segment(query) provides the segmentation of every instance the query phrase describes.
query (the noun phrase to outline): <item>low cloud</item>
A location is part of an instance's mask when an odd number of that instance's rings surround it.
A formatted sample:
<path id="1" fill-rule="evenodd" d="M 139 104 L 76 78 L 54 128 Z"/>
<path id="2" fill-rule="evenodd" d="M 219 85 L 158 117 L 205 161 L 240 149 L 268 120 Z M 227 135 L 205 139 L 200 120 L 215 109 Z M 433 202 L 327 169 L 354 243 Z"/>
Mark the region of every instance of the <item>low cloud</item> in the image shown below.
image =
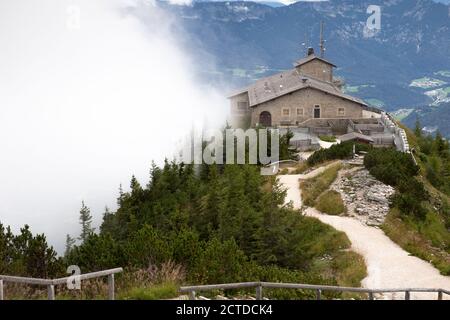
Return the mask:
<path id="1" fill-rule="evenodd" d="M 148 180 L 151 160 L 160 161 L 175 154 L 175 145 L 189 131 L 193 124 L 206 120 L 217 125 L 225 121 L 226 102 L 222 92 L 194 81 L 195 73 L 193 62 L 181 49 L 170 33 L 172 21 L 154 3 L 146 1 L 102 0 L 15 0 L 0 2 L 0 125 L 0 223 L 13 226 L 15 231 L 24 224 L 29 224 L 34 232 L 46 232 L 51 243 L 61 250 L 66 232 L 78 236 L 78 211 L 83 198 L 93 211 L 96 225 L 100 223 L 102 210 L 106 204 L 113 208 L 120 182 L 126 188 L 133 173 L 144 183 Z"/>

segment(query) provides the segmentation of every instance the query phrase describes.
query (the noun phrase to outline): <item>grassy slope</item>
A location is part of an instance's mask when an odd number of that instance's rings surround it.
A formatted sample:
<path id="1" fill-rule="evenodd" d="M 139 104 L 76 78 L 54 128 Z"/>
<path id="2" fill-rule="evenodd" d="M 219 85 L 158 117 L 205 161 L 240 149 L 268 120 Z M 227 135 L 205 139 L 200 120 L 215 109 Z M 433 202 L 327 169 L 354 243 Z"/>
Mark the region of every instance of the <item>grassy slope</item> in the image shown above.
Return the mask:
<path id="1" fill-rule="evenodd" d="M 317 200 L 316 209 L 324 213 L 332 215 L 338 215 L 342 214 L 346 212 L 346 208 L 341 196 L 339 192 L 332 190 L 328 190 L 321 195 Z"/>
<path id="2" fill-rule="evenodd" d="M 305 205 L 310 206 L 314 206 L 318 197 L 324 192 L 328 189 L 331 184 L 337 177 L 339 170 L 343 167 L 340 163 L 329 168 L 319 175 L 317 177 L 301 182 L 301 186 L 302 198 Z"/>
<path id="3" fill-rule="evenodd" d="M 430 262 L 445 275 L 450 275 L 450 234 L 445 225 L 444 219 L 431 205 L 425 221 L 419 221 L 412 219 L 401 218 L 398 210 L 392 209 L 389 213 L 382 227 L 384 231 L 390 238 L 404 249 L 414 255 L 420 258 Z M 445 199 L 449 202 L 450 198 L 435 188 L 422 176 L 422 180 L 431 197 L 431 203 Z M 399 123 L 400 126 L 406 131 L 410 145 L 413 149 L 418 147 L 418 142 L 416 137 L 411 130 Z M 418 164 L 421 168 L 421 172 L 424 172 L 424 164 L 417 158 Z"/>

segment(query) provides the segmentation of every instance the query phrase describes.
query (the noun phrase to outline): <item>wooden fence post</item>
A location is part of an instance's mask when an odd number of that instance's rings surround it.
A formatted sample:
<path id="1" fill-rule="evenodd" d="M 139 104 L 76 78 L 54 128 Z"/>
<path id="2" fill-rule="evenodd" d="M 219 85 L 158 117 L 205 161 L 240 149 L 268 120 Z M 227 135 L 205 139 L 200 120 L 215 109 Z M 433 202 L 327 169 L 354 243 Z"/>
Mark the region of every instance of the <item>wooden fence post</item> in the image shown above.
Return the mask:
<path id="1" fill-rule="evenodd" d="M 55 300 L 55 289 L 54 285 L 49 285 L 47 286 L 48 292 L 48 300 Z"/>
<path id="2" fill-rule="evenodd" d="M 108 274 L 108 296 L 109 300 L 115 300 L 115 283 L 114 274 L 110 274 L 109 276 Z"/>
<path id="3" fill-rule="evenodd" d="M 319 288 L 316 292 L 316 294 L 317 300 L 321 300 L 321 294 L 322 292 Z"/>
<path id="4" fill-rule="evenodd" d="M 410 300 L 410 291 L 405 291 L 405 300 Z"/>
<path id="5" fill-rule="evenodd" d="M 260 285 L 259 284 L 256 288 L 256 300 L 262 300 L 263 296 L 262 295 L 262 286 Z"/>
<path id="6" fill-rule="evenodd" d="M 374 296 L 373 292 L 369 292 L 369 300 L 374 300 Z"/>
<path id="7" fill-rule="evenodd" d="M 442 300 L 443 298 L 443 294 L 442 290 L 439 290 L 438 293 L 438 300 Z"/>
<path id="8" fill-rule="evenodd" d="M 196 292 L 194 290 L 190 290 L 192 291 L 189 291 L 189 299 L 192 300 L 196 300 Z"/>
<path id="9" fill-rule="evenodd" d="M 3 292 L 4 288 L 3 283 L 4 283 L 3 280 L 0 280 L 0 300 L 4 300 L 4 290 Z"/>

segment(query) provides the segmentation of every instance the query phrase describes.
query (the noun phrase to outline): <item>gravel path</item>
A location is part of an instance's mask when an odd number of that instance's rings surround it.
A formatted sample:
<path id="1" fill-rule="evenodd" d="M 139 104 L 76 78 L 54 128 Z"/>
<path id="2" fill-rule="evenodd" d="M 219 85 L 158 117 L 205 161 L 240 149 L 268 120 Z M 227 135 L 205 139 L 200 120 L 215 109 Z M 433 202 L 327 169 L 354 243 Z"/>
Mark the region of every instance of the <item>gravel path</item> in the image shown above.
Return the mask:
<path id="1" fill-rule="evenodd" d="M 304 180 L 312 178 L 318 175 L 324 171 L 328 168 L 341 162 L 340 161 L 336 161 L 312 171 L 306 174 L 288 175 L 282 175 L 278 176 L 280 183 L 284 185 L 287 189 L 287 193 L 286 202 L 292 201 L 295 209 L 299 209 L 302 207 L 302 203 L 300 191 L 299 186 L 299 180 Z"/>
<path id="2" fill-rule="evenodd" d="M 332 216 L 323 214 L 312 208 L 308 208 L 304 214 L 314 217 L 338 230 L 346 233 L 352 244 L 352 250 L 362 255 L 365 259 L 368 271 L 368 275 L 362 282 L 363 287 L 372 289 L 383 288 L 441 288 L 450 290 L 450 277 L 440 275 L 439 271 L 430 264 L 416 257 L 410 255 L 386 236 L 383 231 L 378 228 L 368 226 L 353 218 L 349 217 Z M 323 167 L 304 175 L 287 175 L 279 176 L 279 182 L 287 188 L 286 203 L 292 201 L 296 209 L 301 208 L 302 204 L 299 186 L 299 179 L 309 179 L 323 172 L 327 167 Z M 411 299 L 437 299 L 437 293 L 411 293 Z M 382 299 L 404 299 L 404 293 L 396 293 L 392 294 L 385 294 L 375 297 Z M 449 299 L 449 296 L 444 295 L 444 299 Z"/>

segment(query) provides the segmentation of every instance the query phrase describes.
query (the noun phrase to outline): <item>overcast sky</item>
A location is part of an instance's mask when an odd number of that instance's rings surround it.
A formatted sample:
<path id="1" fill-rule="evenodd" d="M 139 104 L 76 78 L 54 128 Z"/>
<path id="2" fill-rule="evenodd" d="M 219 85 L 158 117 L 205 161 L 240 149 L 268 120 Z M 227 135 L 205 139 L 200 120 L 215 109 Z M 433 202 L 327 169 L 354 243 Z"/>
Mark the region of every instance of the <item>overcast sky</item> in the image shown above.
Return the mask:
<path id="1" fill-rule="evenodd" d="M 192 76 L 195 72 L 191 58 L 182 52 L 170 32 L 170 24 L 174 23 L 148 1 L 136 9 L 134 0 L 1 0 L 0 6 L 0 222 L 16 229 L 28 223 L 34 232 L 45 232 L 51 244 L 61 251 L 66 233 L 79 235 L 78 214 L 82 199 L 91 208 L 97 228 L 105 205 L 114 209 L 120 182 L 127 188 L 132 173 L 145 185 L 151 161 L 161 162 L 163 158 L 174 154 L 174 146 L 191 127 L 192 122 L 207 119 L 217 124 L 225 121 L 226 102 L 222 94 L 204 84 L 195 83 Z M 141 14 L 139 19 L 132 13 L 136 10 Z"/>

